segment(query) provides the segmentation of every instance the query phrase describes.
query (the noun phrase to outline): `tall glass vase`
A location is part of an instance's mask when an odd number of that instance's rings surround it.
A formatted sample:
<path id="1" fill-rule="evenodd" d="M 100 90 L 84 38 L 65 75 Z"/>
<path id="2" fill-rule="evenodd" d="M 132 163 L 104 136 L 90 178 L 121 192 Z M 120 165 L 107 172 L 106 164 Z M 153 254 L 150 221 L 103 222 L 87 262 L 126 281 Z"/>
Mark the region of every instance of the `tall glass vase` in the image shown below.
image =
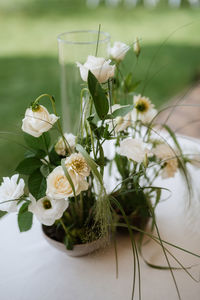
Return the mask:
<path id="1" fill-rule="evenodd" d="M 72 31 L 70 32 L 63 33 L 58 36 L 59 61 L 61 72 L 61 90 L 62 112 L 62 117 L 63 127 L 65 132 L 71 132 L 76 134 L 78 129 L 80 117 L 80 97 L 81 89 L 84 85 L 84 83 L 81 79 L 79 69 L 76 64 L 78 62 L 82 64 L 87 60 L 88 55 L 95 55 L 96 51 L 97 43 L 98 40 L 98 56 L 107 58 L 107 50 L 110 40 L 110 35 L 107 33 L 95 31 Z"/>

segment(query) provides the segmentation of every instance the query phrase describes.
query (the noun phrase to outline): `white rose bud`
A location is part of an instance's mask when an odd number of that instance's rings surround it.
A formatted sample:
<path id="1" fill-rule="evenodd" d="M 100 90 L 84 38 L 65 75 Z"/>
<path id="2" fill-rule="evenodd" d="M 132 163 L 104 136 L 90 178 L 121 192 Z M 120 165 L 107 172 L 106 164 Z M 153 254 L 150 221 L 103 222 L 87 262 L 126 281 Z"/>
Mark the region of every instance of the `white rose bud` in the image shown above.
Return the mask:
<path id="1" fill-rule="evenodd" d="M 40 222 L 45 225 L 49 226 L 53 225 L 55 221 L 61 218 L 64 212 L 67 208 L 69 204 L 67 200 L 62 199 L 58 200 L 53 200 L 47 197 L 43 197 L 37 201 L 36 200 L 30 193 L 30 199 L 31 203 L 29 205 L 28 210 L 34 214 L 39 221 Z"/>
<path id="2" fill-rule="evenodd" d="M 65 156 L 66 154 L 66 147 L 62 137 L 61 136 L 55 146 L 55 150 L 58 155 L 60 155 Z M 76 141 L 76 136 L 75 136 L 71 133 L 67 134 L 66 132 L 64 135 L 64 136 L 66 139 L 72 151 L 75 149 Z"/>
<path id="3" fill-rule="evenodd" d="M 48 175 L 47 180 L 47 188 L 46 195 L 52 199 L 63 199 L 67 200 L 69 198 L 67 197 L 72 197 L 74 196 L 72 188 L 64 173 L 62 166 L 58 166 Z M 84 177 L 77 175 L 74 171 L 70 170 L 68 171 L 74 185 L 75 191 L 76 196 L 80 194 L 82 190 L 83 191 L 84 191 L 88 189 L 88 183 L 85 179 Z"/>
<path id="4" fill-rule="evenodd" d="M 146 147 L 149 146 L 140 139 L 127 138 L 129 139 L 125 139 L 121 142 L 119 150 L 119 154 L 120 154 L 127 157 L 127 158 L 137 162 L 140 163 L 145 162 L 147 158 L 148 157 L 146 156 L 151 154 L 148 148 Z"/>
<path id="5" fill-rule="evenodd" d="M 17 210 L 17 201 L 11 201 L 3 203 L 1 203 L 5 201 L 19 199 L 23 194 L 24 196 L 24 188 L 25 184 L 23 179 L 20 179 L 18 183 L 19 174 L 16 174 L 11 177 L 12 178 L 6 177 L 4 177 L 3 180 L 2 184 L 0 185 L 0 210 L 10 212 L 16 212 Z"/>
<path id="6" fill-rule="evenodd" d="M 128 47 L 125 43 L 119 42 L 115 42 L 113 46 L 113 47 L 108 48 L 108 53 L 112 59 L 116 60 L 117 61 L 122 61 L 124 58 L 127 51 L 129 50 L 129 45 Z"/>
<path id="7" fill-rule="evenodd" d="M 100 83 L 104 83 L 105 82 L 110 78 L 114 76 L 115 67 L 114 65 L 110 65 L 111 60 L 105 60 L 104 58 L 92 56 L 88 56 L 87 60 L 83 65 L 77 62 L 77 65 L 80 69 L 80 74 L 83 81 L 87 81 L 88 77 L 88 71 L 90 70 Z"/>
<path id="8" fill-rule="evenodd" d="M 137 36 L 135 43 L 134 41 L 133 49 L 137 57 L 140 55 L 141 49 L 138 37 Z"/>
<path id="9" fill-rule="evenodd" d="M 46 132 L 51 129 L 54 123 L 58 120 L 57 116 L 53 114 L 49 114 L 48 110 L 43 106 L 39 104 L 38 109 L 34 110 L 31 109 L 33 108 L 28 108 L 25 113 L 25 117 L 22 121 L 22 130 L 27 133 L 35 137 L 39 137 L 40 136 L 45 132 Z"/>

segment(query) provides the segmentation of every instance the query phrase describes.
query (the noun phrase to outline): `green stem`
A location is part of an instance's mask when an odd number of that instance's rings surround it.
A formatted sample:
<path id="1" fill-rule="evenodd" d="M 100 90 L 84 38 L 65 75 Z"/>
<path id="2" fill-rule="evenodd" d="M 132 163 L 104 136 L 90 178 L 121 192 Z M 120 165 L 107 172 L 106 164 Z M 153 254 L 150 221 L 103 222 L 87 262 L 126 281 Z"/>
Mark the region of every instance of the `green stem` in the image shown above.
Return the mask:
<path id="1" fill-rule="evenodd" d="M 111 90 L 112 88 L 110 82 L 110 80 L 108 80 L 108 88 L 109 98 L 110 112 L 112 116 L 112 94 Z M 115 131 L 114 122 L 112 118 L 112 123 L 114 135 L 115 135 Z"/>
<path id="2" fill-rule="evenodd" d="M 42 134 L 42 136 L 45 148 L 45 151 L 49 160 L 48 165 L 50 161 L 49 153 L 48 148 L 48 147 L 46 139 L 45 134 Z"/>
<path id="3" fill-rule="evenodd" d="M 64 223 L 62 219 L 59 219 L 60 222 L 66 234 L 67 236 L 68 234 L 68 230 Z"/>
<path id="4" fill-rule="evenodd" d="M 99 24 L 98 35 L 97 39 L 97 43 L 96 47 L 95 56 L 97 56 L 99 43 L 100 33 L 101 28 L 101 24 Z"/>

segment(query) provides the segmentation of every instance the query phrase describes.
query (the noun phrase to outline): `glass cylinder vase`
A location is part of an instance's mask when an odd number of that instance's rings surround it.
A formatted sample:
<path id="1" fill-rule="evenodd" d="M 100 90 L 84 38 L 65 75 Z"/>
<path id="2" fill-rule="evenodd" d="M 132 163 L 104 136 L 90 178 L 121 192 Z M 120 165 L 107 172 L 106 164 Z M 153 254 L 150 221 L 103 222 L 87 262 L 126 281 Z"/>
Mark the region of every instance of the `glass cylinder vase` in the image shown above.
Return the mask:
<path id="1" fill-rule="evenodd" d="M 70 132 L 76 134 L 78 129 L 80 118 L 80 96 L 81 90 L 84 86 L 84 83 L 81 78 L 79 69 L 76 63 L 78 62 L 82 64 L 86 62 L 88 55 L 94 55 L 95 57 L 97 46 L 98 48 L 98 57 L 102 57 L 106 58 L 107 54 L 107 49 L 109 45 L 110 41 L 110 36 L 108 33 L 96 31 L 76 31 L 66 32 L 59 35 L 58 38 L 59 62 L 61 71 L 61 92 L 62 114 L 62 120 L 64 131 L 69 133 Z"/>

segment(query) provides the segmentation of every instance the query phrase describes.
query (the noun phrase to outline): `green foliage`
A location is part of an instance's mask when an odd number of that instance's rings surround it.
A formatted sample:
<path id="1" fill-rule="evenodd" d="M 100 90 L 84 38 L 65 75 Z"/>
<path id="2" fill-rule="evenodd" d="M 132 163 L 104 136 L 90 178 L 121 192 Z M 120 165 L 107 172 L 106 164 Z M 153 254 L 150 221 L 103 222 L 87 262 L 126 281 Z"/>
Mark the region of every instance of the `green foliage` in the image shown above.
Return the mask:
<path id="1" fill-rule="evenodd" d="M 0 219 L 8 213 L 4 211 L 3 211 L 0 210 Z"/>
<path id="2" fill-rule="evenodd" d="M 43 176 L 40 170 L 36 170 L 29 176 L 28 180 L 28 184 L 29 192 L 38 200 L 46 195 L 46 180 Z"/>
<path id="3" fill-rule="evenodd" d="M 40 159 L 33 157 L 31 158 L 27 158 L 20 162 L 16 169 L 16 173 L 17 172 L 20 174 L 29 175 L 33 173 L 33 172 L 41 167 L 42 163 Z"/>
<path id="4" fill-rule="evenodd" d="M 64 243 L 68 251 L 69 250 L 73 250 L 73 242 L 70 236 L 71 235 L 66 235 L 64 239 Z"/>
<path id="5" fill-rule="evenodd" d="M 108 100 L 105 92 L 102 88 L 100 84 L 94 75 L 89 70 L 88 75 L 88 87 L 93 100 L 96 111 L 100 119 L 103 120 L 107 114 L 109 109 Z"/>
<path id="6" fill-rule="evenodd" d="M 24 139 L 27 145 L 28 146 L 32 149 L 33 149 L 37 150 L 42 149 L 44 148 L 44 144 L 42 136 L 41 136 L 37 138 L 25 133 L 24 134 Z"/>
<path id="7" fill-rule="evenodd" d="M 56 166 L 60 165 L 60 157 L 55 151 L 54 146 L 52 146 L 52 148 L 50 150 L 49 154 L 49 158 L 51 163 Z"/>
<path id="8" fill-rule="evenodd" d="M 135 105 L 127 105 L 122 107 L 118 109 L 117 109 L 113 112 L 112 113 L 113 118 L 115 118 L 119 116 L 123 117 L 129 113 L 129 112 L 133 110 L 134 106 Z"/>
<path id="9" fill-rule="evenodd" d="M 49 165 L 44 164 L 40 167 L 40 171 L 44 178 L 45 177 L 46 178 L 50 173 L 51 169 L 50 169 Z"/>
<path id="10" fill-rule="evenodd" d="M 25 133 L 24 134 L 24 139 L 27 145 L 28 146 L 32 149 L 39 150 L 44 150 L 45 148 L 44 139 L 45 137 L 46 144 L 48 148 L 49 146 L 51 141 L 50 136 L 51 135 L 47 132 L 43 133 L 40 137 L 37 137 L 37 138 Z"/>
<path id="11" fill-rule="evenodd" d="M 40 159 L 44 158 L 46 156 L 46 152 L 45 151 L 40 149 L 38 150 L 33 149 L 31 150 L 27 150 L 29 151 L 25 152 L 24 157 L 27 158 L 34 157 Z"/>
<path id="12" fill-rule="evenodd" d="M 18 215 L 18 224 L 20 232 L 29 231 L 27 230 L 31 229 L 32 225 L 33 214 L 32 213 L 28 211 L 29 202 L 27 202 L 23 204 L 20 209 Z"/>

